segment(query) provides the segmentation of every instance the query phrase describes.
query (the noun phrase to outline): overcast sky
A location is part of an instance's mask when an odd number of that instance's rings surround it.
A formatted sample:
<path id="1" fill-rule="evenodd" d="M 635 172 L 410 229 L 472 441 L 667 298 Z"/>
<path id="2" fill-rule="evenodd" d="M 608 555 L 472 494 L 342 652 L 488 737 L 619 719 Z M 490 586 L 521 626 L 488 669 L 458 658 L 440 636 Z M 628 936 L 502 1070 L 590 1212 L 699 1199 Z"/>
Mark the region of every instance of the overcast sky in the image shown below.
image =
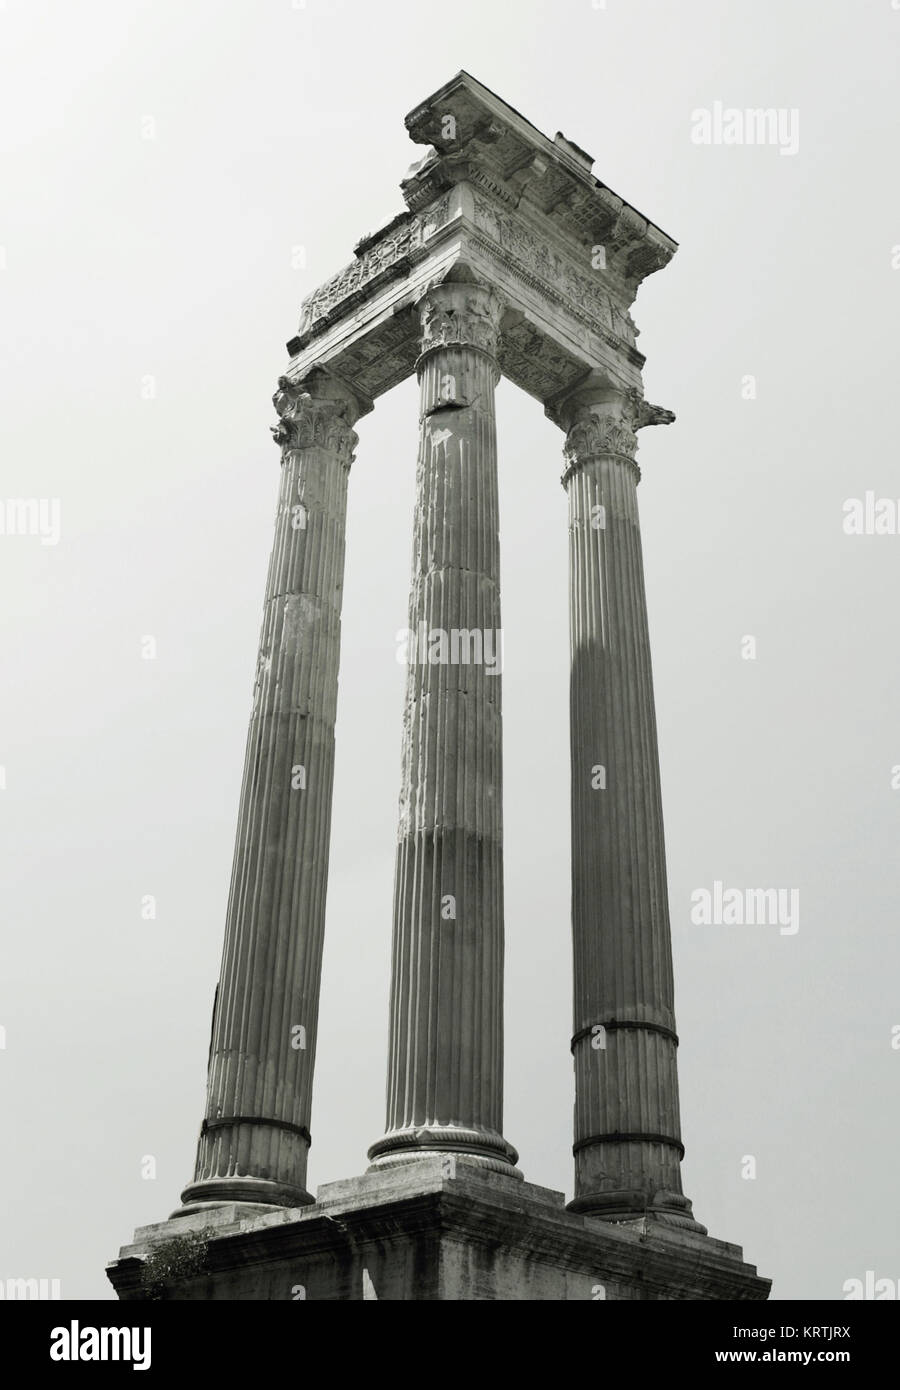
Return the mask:
<path id="1" fill-rule="evenodd" d="M 846 500 L 900 497 L 897 420 L 900 199 L 896 168 L 900 10 L 888 0 L 485 1 L 213 0 L 5 0 L 0 18 L 0 498 L 59 499 L 58 544 L 30 535 L 0 536 L 2 911 L 0 1095 L 7 1139 L 0 1149 L 0 1277 L 60 1277 L 64 1297 L 111 1298 L 103 1267 L 138 1225 L 166 1218 L 192 1176 L 278 474 L 271 398 L 304 295 L 351 259 L 353 243 L 403 207 L 398 182 L 416 157 L 403 116 L 463 67 L 552 136 L 558 129 L 595 157 L 594 173 L 681 243 L 673 263 L 643 284 L 635 306 L 648 398 L 677 412 L 674 425 L 641 434 L 641 512 L 659 727 L 679 1031 L 685 1188 L 698 1218 L 774 1280 L 773 1297 L 839 1299 L 848 1278 L 900 1277 L 896 1181 L 900 1024 L 898 535 L 845 535 Z M 528 1179 L 571 1194 L 567 531 L 559 430 L 506 381 L 498 389 L 505 653 L 506 1133 Z M 310 1173 L 313 1185 L 363 1172 L 366 1147 L 383 1134 L 390 931 L 404 669 L 395 660 L 395 634 L 406 622 L 417 427 L 416 383 L 408 380 L 362 420 L 351 482 L 331 869 Z M 714 885 L 799 890 L 799 931 L 691 923 L 691 893 Z M 792 111 L 797 145 L 696 144 L 696 110 Z M 142 920 L 142 895 L 157 898 L 156 920 Z"/>

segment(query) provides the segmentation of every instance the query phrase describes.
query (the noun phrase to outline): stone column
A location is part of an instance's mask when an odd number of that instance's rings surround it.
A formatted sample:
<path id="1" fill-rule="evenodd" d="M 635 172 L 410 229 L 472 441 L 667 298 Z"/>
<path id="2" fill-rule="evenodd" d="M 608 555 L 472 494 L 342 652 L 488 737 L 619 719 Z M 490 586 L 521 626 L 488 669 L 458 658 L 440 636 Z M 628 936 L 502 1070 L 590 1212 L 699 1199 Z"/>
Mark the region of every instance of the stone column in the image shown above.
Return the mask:
<path id="1" fill-rule="evenodd" d="M 213 1017 L 206 1116 L 200 1131 L 195 1178 L 182 1195 L 184 1204 L 233 1201 L 294 1205 L 311 1202 L 306 1183 L 329 850 L 348 474 L 357 437 L 351 428 L 363 407 L 344 385 L 318 371 L 299 385 L 281 377 L 274 402 L 281 419 L 274 436 L 282 446 L 281 487 L 268 577 L 253 703 L 246 752 L 222 964 Z"/>
<path id="2" fill-rule="evenodd" d="M 503 1040 L 502 1035 L 503 939 L 501 703 L 501 646 L 497 472 L 494 405 L 501 306 L 493 292 L 473 284 L 452 283 L 432 288 L 421 303 L 420 431 L 407 660 L 398 851 L 395 883 L 386 1134 L 368 1153 L 371 1160 L 386 1162 L 434 1151 L 463 1154 L 515 1176 L 516 1153 L 502 1137 Z"/>
<path id="3" fill-rule="evenodd" d="M 563 481 L 568 493 L 570 546 L 572 901 L 574 958 L 575 1182 L 574 1210 L 616 1220 L 655 1214 L 697 1228 L 681 1190 L 680 1163 L 683 1153 L 680 1134 L 672 964 L 657 737 L 637 497 L 636 428 L 674 418 L 640 401 L 634 393 L 598 387 L 571 394 L 554 413 L 567 432 Z"/>

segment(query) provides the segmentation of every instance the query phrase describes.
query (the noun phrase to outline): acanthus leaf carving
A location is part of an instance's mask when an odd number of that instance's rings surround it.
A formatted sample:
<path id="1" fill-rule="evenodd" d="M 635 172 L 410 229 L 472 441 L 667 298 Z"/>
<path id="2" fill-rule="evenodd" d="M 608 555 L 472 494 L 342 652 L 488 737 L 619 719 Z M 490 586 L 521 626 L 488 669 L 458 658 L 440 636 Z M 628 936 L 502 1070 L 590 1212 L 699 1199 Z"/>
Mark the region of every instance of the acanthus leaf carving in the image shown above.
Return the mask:
<path id="1" fill-rule="evenodd" d="M 273 397 L 273 404 L 279 416 L 279 424 L 270 428 L 274 439 L 285 451 L 314 447 L 321 447 L 334 455 L 343 467 L 349 468 L 353 460 L 358 437 L 351 427 L 351 408 L 347 399 L 312 395 L 302 382 L 294 382 L 283 376 L 278 379 L 278 388 Z"/>
<path id="2" fill-rule="evenodd" d="M 599 414 L 589 406 L 585 405 L 578 408 L 575 419 L 567 433 L 564 448 L 564 457 L 567 470 L 578 467 L 589 458 L 606 454 L 621 455 L 632 461 L 637 448 L 637 440 L 628 418 L 610 413 Z"/>

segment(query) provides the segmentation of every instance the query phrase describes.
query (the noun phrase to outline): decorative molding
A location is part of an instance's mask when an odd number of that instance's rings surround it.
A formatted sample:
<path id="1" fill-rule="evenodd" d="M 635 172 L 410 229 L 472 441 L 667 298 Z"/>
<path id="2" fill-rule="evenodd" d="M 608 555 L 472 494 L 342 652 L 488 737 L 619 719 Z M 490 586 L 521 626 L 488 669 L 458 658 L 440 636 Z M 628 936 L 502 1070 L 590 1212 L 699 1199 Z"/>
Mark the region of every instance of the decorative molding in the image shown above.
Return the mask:
<path id="1" fill-rule="evenodd" d="M 632 299 L 642 278 L 665 265 L 678 248 L 669 237 L 592 174 L 593 157 L 560 133 L 551 141 L 468 74 L 462 73 L 405 118 L 413 142 L 428 148 L 424 156 L 415 162 L 400 185 L 408 207 L 415 213 L 449 187 L 465 183 L 488 194 L 506 209 L 527 208 L 552 224 L 552 235 L 590 247 L 599 243 L 608 248 L 610 267 Z"/>

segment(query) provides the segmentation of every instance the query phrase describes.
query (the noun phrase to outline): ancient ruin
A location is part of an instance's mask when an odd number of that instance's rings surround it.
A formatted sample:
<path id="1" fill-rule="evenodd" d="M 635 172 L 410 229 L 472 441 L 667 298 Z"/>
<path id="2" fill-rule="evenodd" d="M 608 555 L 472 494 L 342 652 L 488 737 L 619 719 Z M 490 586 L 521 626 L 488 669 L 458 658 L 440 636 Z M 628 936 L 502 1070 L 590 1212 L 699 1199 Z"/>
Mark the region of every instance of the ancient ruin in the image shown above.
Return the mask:
<path id="1" fill-rule="evenodd" d="M 643 278 L 667 265 L 676 243 L 592 175 L 592 158 L 559 133 L 552 141 L 467 73 L 460 73 L 406 117 L 411 139 L 426 150 L 401 184 L 406 209 L 356 245 L 353 262 L 306 299 L 275 398 L 282 479 L 245 765 L 222 967 L 214 1011 L 208 1093 L 194 1175 L 170 1221 L 139 1230 L 109 1271 L 120 1298 L 145 1298 L 148 1259 L 168 1298 L 491 1300 L 763 1299 L 770 1287 L 734 1246 L 708 1236 L 683 1193 L 672 963 L 656 728 L 637 500 L 639 430 L 675 418 L 645 399 L 631 307 Z M 572 892 L 574 959 L 574 1200 L 525 1182 L 503 1127 L 503 937 L 501 684 L 496 652 L 501 631 L 494 391 L 502 374 L 538 400 L 559 429 L 570 541 Z M 420 434 L 409 628 L 420 648 L 407 673 L 394 908 L 386 1124 L 371 1146 L 367 1171 L 309 1192 L 306 1179 L 326 898 L 348 482 L 361 420 L 381 395 L 415 372 L 420 385 Z"/>

